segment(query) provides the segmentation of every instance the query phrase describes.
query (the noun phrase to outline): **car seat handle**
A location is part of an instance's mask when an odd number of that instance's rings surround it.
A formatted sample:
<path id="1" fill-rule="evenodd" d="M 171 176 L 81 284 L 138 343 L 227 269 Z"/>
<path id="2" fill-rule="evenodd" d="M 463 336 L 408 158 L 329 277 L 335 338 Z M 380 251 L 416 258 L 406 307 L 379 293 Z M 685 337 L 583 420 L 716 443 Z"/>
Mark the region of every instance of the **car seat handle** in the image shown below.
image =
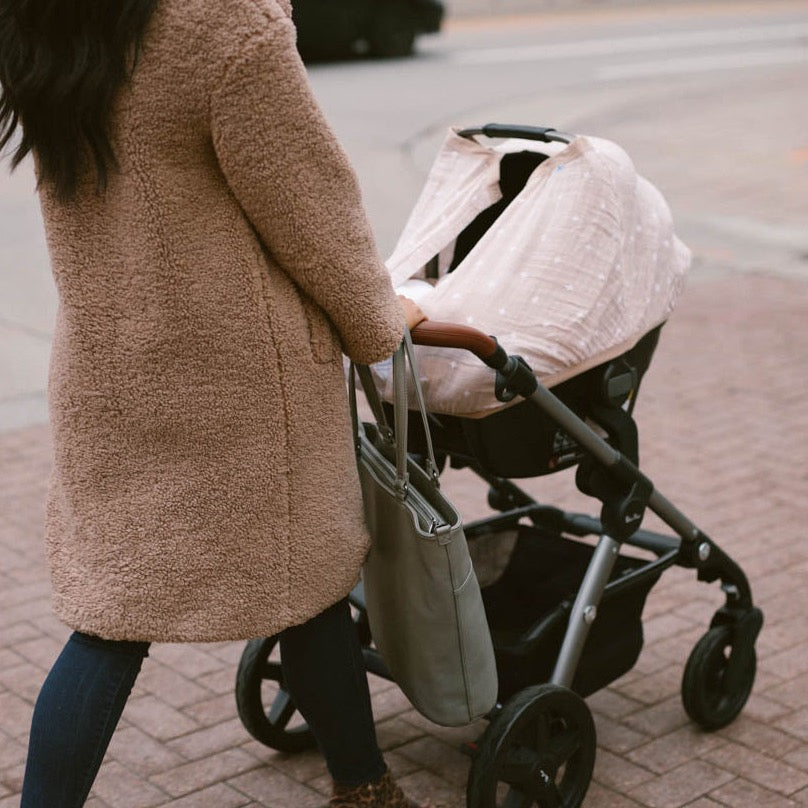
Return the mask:
<path id="1" fill-rule="evenodd" d="M 461 137 L 472 138 L 478 135 L 483 135 L 490 138 L 514 138 L 532 140 L 544 142 L 554 142 L 571 143 L 575 136 L 571 134 L 558 131 L 551 127 L 538 127 L 522 125 L 489 123 L 482 126 L 462 129 L 458 133 Z"/>

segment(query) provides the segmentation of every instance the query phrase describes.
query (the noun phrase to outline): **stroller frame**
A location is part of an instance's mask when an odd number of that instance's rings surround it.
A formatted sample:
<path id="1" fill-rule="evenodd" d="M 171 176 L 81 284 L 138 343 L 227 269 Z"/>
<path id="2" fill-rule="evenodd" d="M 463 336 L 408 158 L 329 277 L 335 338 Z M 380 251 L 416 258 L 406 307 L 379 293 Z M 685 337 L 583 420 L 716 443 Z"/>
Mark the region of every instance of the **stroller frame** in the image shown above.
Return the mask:
<path id="1" fill-rule="evenodd" d="M 529 627 L 515 647 L 494 649 L 516 661 L 543 653 L 561 639 L 550 677 L 503 692 L 480 740 L 466 748 L 472 758 L 467 790 L 468 808 L 495 808 L 502 805 L 578 808 L 584 800 L 592 774 L 596 746 L 594 724 L 583 697 L 610 683 L 634 664 L 642 644 L 641 626 L 630 656 L 603 675 L 576 680 L 590 634 L 607 605 L 631 590 L 642 590 L 632 603 L 638 619 L 647 593 L 663 571 L 673 565 L 696 570 L 698 581 L 720 583 L 726 602 L 713 615 L 709 629 L 690 653 L 681 682 L 685 712 L 705 730 L 727 726 L 741 711 L 751 691 L 756 673 L 755 642 L 763 622 L 763 614 L 753 603 L 750 585 L 742 569 L 707 535 L 667 499 L 639 469 L 636 428 L 631 416 L 640 376 L 617 359 L 598 368 L 604 404 L 594 421 L 606 434 L 605 439 L 553 392 L 542 386 L 520 356 L 509 356 L 494 338 L 466 326 L 426 321 L 412 331 L 414 344 L 467 349 L 496 372 L 496 396 L 502 401 L 525 398 L 574 442 L 577 488 L 601 502 L 600 519 L 538 503 L 509 479 L 498 475 L 470 456 L 447 450 L 453 466 L 469 468 L 489 486 L 489 504 L 499 513 L 465 525 L 468 542 L 494 532 L 529 527 L 592 550 L 573 601 L 565 600 Z M 293 753 L 315 743 L 306 725 L 288 728 L 295 708 L 284 689 L 280 664 L 270 660 L 278 637 L 254 639 L 245 648 L 237 674 L 236 697 L 240 718 L 253 737 L 274 748 Z M 392 679 L 371 639 L 361 582 L 350 595 L 367 671 Z M 464 136 L 515 137 L 569 142 L 570 136 L 553 130 L 495 124 L 462 132 Z M 632 559 L 636 564 L 615 576 L 622 545 L 649 552 L 654 559 Z M 670 536 L 640 528 L 647 509 L 675 532 Z M 268 710 L 262 702 L 261 684 L 270 679 L 280 687 Z M 597 538 L 594 548 L 563 536 Z"/>
<path id="2" fill-rule="evenodd" d="M 633 462 L 594 432 L 548 390 L 539 385 L 529 397 L 577 442 L 601 468 L 611 472 L 623 483 L 625 494 L 603 499 L 603 510 L 607 517 L 588 525 L 591 532 L 600 536 L 598 543 L 572 609 L 569 626 L 551 680 L 553 684 L 570 687 L 584 645 L 609 579 L 622 543 L 650 550 L 659 556 L 655 565 L 646 568 L 646 572 L 675 565 L 697 568 L 699 580 L 710 582 L 720 578 L 727 599 L 722 616 L 735 630 L 750 633 L 752 644 L 762 624 L 762 614 L 753 607 L 750 585 L 741 568 L 689 519 L 658 491 Z M 641 522 L 645 505 L 678 534 L 679 540 L 648 532 L 632 533 L 632 524 Z M 565 525 L 571 532 L 584 525 L 572 518 Z M 614 527 L 604 529 L 608 521 Z"/>

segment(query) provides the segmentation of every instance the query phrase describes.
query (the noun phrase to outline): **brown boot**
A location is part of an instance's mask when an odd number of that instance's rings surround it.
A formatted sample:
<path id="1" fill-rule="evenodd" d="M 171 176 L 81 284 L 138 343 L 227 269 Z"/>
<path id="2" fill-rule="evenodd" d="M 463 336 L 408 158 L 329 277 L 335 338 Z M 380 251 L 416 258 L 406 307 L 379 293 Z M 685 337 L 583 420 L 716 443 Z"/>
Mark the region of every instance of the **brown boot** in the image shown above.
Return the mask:
<path id="1" fill-rule="evenodd" d="M 428 808 L 409 800 L 394 780 L 389 771 L 384 774 L 380 780 L 354 787 L 348 787 L 335 784 L 332 796 L 329 803 L 330 808 Z"/>

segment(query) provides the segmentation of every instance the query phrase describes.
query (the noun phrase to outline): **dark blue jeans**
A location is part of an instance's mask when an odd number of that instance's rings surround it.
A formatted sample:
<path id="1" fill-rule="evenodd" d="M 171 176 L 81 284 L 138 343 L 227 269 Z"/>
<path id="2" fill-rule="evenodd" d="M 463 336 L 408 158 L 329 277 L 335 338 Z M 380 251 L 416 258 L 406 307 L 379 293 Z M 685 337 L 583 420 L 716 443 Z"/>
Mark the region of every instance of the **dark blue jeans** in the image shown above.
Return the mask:
<path id="1" fill-rule="evenodd" d="M 86 800 L 116 726 L 148 650 L 149 643 L 108 641 L 77 632 L 73 633 L 43 684 L 34 711 L 20 808 L 80 808 Z M 377 745 L 366 675 L 347 600 L 343 600 L 305 623 L 282 632 L 280 641 L 284 676 L 296 705 L 316 736 L 332 777 L 339 783 L 354 785 L 378 779 L 387 769 Z"/>

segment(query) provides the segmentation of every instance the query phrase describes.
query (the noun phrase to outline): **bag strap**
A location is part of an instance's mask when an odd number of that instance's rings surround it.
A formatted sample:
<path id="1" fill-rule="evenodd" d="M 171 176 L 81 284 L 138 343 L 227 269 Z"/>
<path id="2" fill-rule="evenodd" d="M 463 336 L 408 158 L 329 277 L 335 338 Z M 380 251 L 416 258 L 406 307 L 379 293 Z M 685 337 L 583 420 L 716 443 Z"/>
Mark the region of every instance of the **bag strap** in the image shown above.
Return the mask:
<path id="1" fill-rule="evenodd" d="M 358 374 L 380 432 L 389 443 L 393 445 L 393 434 L 388 423 L 370 372 L 368 366 L 356 364 L 352 360 L 350 363 L 348 380 L 349 402 L 355 450 L 358 454 L 361 448 L 356 386 L 356 375 Z"/>
<path id="2" fill-rule="evenodd" d="M 439 477 L 438 468 L 435 458 L 425 401 L 418 371 L 416 355 L 409 329 L 406 329 L 403 342 L 400 350 L 402 361 L 406 355 L 408 361 L 416 399 L 421 416 L 427 448 L 426 471 L 435 485 L 439 488 Z M 407 390 L 407 382 L 406 377 L 402 385 L 403 391 L 403 408 L 406 413 L 408 403 Z M 395 365 L 398 351 L 393 359 L 395 381 Z M 396 403 L 399 398 L 396 394 Z"/>
<path id="3" fill-rule="evenodd" d="M 402 500 L 406 498 L 409 479 L 407 468 L 406 437 L 407 427 L 406 416 L 402 428 L 399 422 L 400 407 L 394 405 L 394 416 L 396 427 L 395 436 L 389 427 L 379 395 L 368 366 L 351 362 L 349 376 L 349 400 L 355 449 L 358 458 L 361 451 L 361 441 L 356 392 L 356 375 L 358 374 L 381 436 L 393 448 L 396 460 L 396 473 L 394 488 L 397 497 Z M 394 389 L 397 397 L 402 386 L 394 381 Z M 404 392 L 406 411 L 406 388 Z M 398 439 L 400 435 L 404 441 Z"/>
<path id="4" fill-rule="evenodd" d="M 407 362 L 409 367 L 417 404 L 421 415 L 427 447 L 426 471 L 435 486 L 439 487 L 439 477 L 429 425 L 424 396 L 418 373 L 416 357 L 409 330 L 405 330 L 405 338 L 393 357 L 394 417 L 395 433 L 390 429 L 379 394 L 368 366 L 351 363 L 349 373 L 349 399 L 355 448 L 359 453 L 361 444 L 356 392 L 356 376 L 358 375 L 382 437 L 395 447 L 396 467 L 396 492 L 402 499 L 406 496 L 409 475 L 407 469 L 408 397 Z"/>
<path id="5" fill-rule="evenodd" d="M 377 389 L 372 376 L 369 366 L 365 365 L 355 365 L 357 373 L 361 382 L 363 391 L 379 428 L 383 435 L 392 443 L 393 439 L 393 432 L 388 423 L 386 415 Z"/>

